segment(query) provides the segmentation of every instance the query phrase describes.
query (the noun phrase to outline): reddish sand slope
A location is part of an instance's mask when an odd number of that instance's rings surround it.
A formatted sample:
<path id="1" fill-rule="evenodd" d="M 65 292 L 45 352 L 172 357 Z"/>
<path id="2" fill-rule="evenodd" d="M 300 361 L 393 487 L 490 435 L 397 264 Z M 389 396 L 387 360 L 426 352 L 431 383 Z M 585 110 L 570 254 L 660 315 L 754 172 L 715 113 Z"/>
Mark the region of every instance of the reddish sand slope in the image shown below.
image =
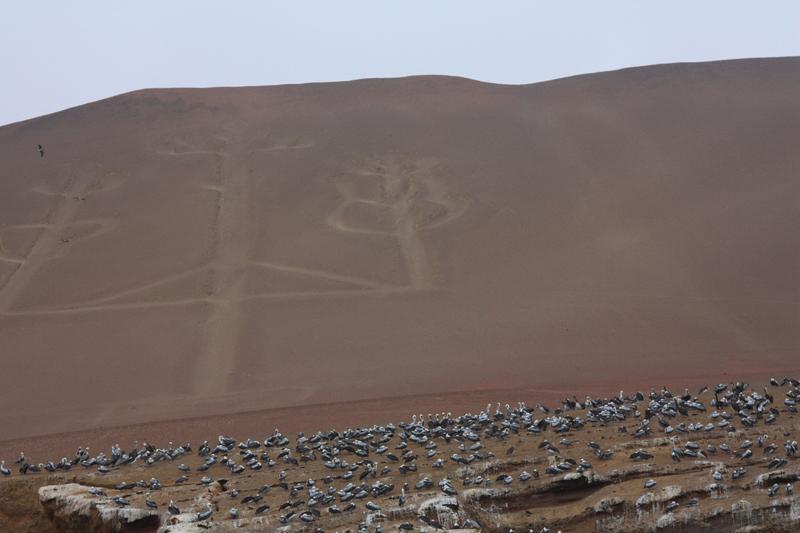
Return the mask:
<path id="1" fill-rule="evenodd" d="M 502 86 L 449 77 L 423 77 L 273 87 L 143 90 L 0 128 L 0 423 L 2 440 L 171 419 L 363 399 L 493 389 L 591 390 L 593 384 L 635 383 L 798 370 L 800 278 L 800 58 L 654 66 L 577 77 L 526 86 Z"/>

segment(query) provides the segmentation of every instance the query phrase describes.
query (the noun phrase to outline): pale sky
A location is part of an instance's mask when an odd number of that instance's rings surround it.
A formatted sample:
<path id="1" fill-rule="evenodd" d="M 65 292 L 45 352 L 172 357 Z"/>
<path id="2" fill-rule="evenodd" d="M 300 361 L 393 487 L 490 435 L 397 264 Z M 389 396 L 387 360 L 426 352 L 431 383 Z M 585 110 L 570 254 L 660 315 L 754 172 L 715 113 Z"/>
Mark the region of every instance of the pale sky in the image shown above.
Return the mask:
<path id="1" fill-rule="evenodd" d="M 356 1 L 332 0 L 235 1 L 231 0 L 75 0 L 0 0 L 0 124 L 10 123 L 140 88 L 264 85 L 427 74 L 450 74 L 499 83 L 527 83 L 583 73 L 658 63 L 752 57 L 800 55 L 800 1 L 676 0 L 497 1 L 439 0 Z"/>

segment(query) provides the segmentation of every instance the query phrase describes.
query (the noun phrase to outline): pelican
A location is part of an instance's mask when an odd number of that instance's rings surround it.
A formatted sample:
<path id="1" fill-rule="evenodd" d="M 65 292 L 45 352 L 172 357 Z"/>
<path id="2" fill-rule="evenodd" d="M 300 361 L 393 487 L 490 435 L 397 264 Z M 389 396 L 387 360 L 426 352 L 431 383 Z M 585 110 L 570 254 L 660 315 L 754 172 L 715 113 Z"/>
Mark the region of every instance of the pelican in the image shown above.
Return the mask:
<path id="1" fill-rule="evenodd" d="M 11 474 L 11 470 L 6 467 L 5 466 L 5 461 L 0 461 L 0 473 L 5 476 L 10 476 Z"/>
<path id="2" fill-rule="evenodd" d="M 121 507 L 124 507 L 130 505 L 130 502 L 126 499 L 120 496 L 117 496 L 113 498 L 114 502 Z"/>

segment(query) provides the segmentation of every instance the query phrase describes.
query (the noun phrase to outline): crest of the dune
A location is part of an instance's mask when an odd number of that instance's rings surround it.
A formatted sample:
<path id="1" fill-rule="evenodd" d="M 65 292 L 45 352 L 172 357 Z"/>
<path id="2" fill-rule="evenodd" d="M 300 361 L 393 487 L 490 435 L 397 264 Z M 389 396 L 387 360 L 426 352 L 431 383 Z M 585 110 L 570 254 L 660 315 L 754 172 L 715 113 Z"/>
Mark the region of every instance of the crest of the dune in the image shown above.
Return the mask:
<path id="1" fill-rule="evenodd" d="M 431 76 L 268 87 L 141 90 L 0 128 L 0 345 L 3 379 L 0 420 L 5 438 L 166 419 L 300 405 L 469 390 L 527 388 L 562 391 L 707 376 L 797 369 L 800 199 L 800 58 L 779 58 L 643 67 L 520 86 L 488 84 L 461 78 Z"/>

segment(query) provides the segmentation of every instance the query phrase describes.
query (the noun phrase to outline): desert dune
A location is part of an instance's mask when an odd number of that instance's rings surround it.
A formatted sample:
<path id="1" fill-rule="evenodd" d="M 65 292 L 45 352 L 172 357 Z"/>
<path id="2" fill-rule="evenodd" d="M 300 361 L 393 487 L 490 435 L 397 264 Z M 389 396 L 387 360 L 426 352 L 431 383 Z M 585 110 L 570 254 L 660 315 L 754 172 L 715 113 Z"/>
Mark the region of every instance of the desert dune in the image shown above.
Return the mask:
<path id="1" fill-rule="evenodd" d="M 0 128 L 0 428 L 15 449 L 39 436 L 182 419 L 218 417 L 261 410 L 265 431 L 271 431 L 279 409 L 297 407 L 310 427 L 345 416 L 307 407 L 353 401 L 371 413 L 367 400 L 397 398 L 392 417 L 416 396 L 483 400 L 501 390 L 536 390 L 548 397 L 631 386 L 723 381 L 799 370 L 800 178 L 800 58 L 780 58 L 642 67 L 519 86 L 494 85 L 461 78 L 431 76 L 268 87 L 141 90 Z"/>

